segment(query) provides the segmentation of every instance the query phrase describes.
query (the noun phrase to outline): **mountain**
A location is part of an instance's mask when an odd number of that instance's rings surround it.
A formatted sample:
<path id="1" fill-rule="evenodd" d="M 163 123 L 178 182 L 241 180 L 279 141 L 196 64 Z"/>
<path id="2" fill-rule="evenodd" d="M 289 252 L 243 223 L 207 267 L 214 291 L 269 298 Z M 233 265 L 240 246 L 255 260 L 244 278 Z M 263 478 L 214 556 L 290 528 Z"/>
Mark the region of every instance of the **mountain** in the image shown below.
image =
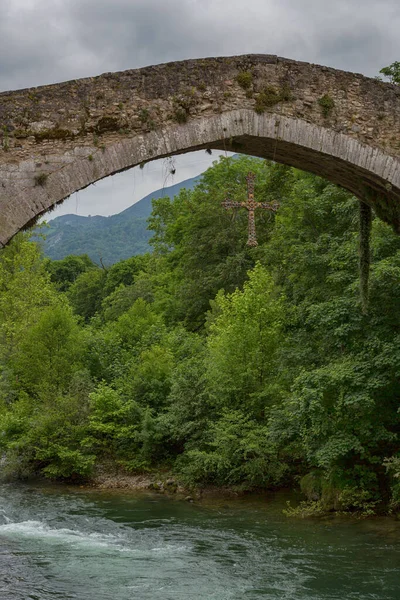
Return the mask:
<path id="1" fill-rule="evenodd" d="M 71 214 L 58 217 L 49 222 L 48 227 L 39 231 L 45 234 L 46 238 L 42 243 L 45 255 L 52 259 L 61 259 L 68 255 L 88 254 L 94 262 L 99 263 L 101 259 L 105 265 L 109 265 L 137 254 L 142 254 L 150 250 L 148 242 L 152 234 L 147 229 L 147 219 L 151 213 L 153 199 L 167 196 L 171 198 L 178 194 L 181 188 L 192 189 L 200 177 L 195 177 L 168 187 L 163 188 L 153 192 L 120 213 L 109 217 L 99 216 L 82 216 Z"/>

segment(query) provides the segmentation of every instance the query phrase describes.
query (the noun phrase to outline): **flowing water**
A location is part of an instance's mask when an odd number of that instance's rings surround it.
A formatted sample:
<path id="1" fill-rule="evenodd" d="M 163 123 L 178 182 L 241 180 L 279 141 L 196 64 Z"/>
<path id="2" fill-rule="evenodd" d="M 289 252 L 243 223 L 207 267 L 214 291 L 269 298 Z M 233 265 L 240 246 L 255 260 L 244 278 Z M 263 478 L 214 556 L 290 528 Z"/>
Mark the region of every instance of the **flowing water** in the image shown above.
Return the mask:
<path id="1" fill-rule="evenodd" d="M 400 523 L 388 519 L 361 521 L 339 519 L 317 520 L 291 520 L 282 515 L 282 497 L 261 501 L 221 501 L 210 504 L 191 504 L 157 495 L 95 492 L 56 487 L 0 485 L 0 600 L 46 600 L 50 599 L 105 600 L 228 600 L 255 599 L 316 600 L 400 600 Z"/>

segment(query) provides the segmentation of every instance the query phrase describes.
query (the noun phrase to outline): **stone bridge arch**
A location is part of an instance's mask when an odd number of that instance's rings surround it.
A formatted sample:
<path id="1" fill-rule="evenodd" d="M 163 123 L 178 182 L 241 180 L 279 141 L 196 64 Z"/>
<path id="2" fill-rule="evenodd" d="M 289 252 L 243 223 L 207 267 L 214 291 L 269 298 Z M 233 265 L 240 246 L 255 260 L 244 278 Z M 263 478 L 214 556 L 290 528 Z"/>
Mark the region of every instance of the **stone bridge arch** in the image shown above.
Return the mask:
<path id="1" fill-rule="evenodd" d="M 147 161 L 204 148 L 229 150 L 271 159 L 312 172 L 346 188 L 372 207 L 380 217 L 400 232 L 400 87 L 359 75 L 268 55 L 247 55 L 237 57 L 188 60 L 62 83 L 0 94 L 0 244 L 5 245 L 14 235 L 52 207 L 73 193 L 103 178 Z"/>

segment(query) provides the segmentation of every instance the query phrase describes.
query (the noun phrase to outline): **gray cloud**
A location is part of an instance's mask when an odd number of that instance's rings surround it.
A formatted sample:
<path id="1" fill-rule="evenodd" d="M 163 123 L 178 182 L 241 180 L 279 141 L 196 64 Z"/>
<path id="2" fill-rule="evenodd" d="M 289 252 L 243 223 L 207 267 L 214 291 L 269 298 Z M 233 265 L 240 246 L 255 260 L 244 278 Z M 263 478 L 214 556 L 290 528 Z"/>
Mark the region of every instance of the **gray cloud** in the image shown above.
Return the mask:
<path id="1" fill-rule="evenodd" d="M 330 3 L 318 0 L 190 0 L 3 0 L 0 7 L 0 89 L 10 89 L 93 75 L 106 71 L 119 70 L 185 58 L 258 52 L 270 53 L 375 75 L 381 67 L 399 58 L 400 52 L 400 6 L 397 0 L 338 0 Z"/>
<path id="2" fill-rule="evenodd" d="M 254 53 L 268 53 L 321 64 L 374 76 L 382 67 L 400 59 L 400 4 L 397 0 L 291 0 L 177 0 L 0 0 L 0 90 L 15 89 L 99 74 L 103 72 L 121 70 L 188 58 Z M 114 191 L 113 205 L 116 211 L 121 209 L 123 194 Z M 118 187 L 116 177 L 114 187 Z"/>

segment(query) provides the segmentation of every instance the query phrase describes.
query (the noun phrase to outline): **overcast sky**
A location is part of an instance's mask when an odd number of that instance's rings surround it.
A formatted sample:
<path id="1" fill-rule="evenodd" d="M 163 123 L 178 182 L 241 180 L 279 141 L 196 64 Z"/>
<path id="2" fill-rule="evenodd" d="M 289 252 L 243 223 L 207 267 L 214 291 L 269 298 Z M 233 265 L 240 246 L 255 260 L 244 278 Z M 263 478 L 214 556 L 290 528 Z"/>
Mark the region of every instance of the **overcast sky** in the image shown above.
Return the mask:
<path id="1" fill-rule="evenodd" d="M 251 53 L 268 53 L 375 76 L 382 67 L 400 59 L 400 0 L 55 0 L 0 0 L 0 91 L 51 83 L 181 59 Z M 69 212 L 81 214 L 111 214 L 119 212 L 151 191 L 187 178 L 204 170 L 216 156 L 210 158 L 202 152 L 175 158 L 176 175 L 168 178 L 169 168 L 163 161 L 151 163 L 141 171 L 137 168 L 105 180 L 70 198 L 52 216 Z"/>

